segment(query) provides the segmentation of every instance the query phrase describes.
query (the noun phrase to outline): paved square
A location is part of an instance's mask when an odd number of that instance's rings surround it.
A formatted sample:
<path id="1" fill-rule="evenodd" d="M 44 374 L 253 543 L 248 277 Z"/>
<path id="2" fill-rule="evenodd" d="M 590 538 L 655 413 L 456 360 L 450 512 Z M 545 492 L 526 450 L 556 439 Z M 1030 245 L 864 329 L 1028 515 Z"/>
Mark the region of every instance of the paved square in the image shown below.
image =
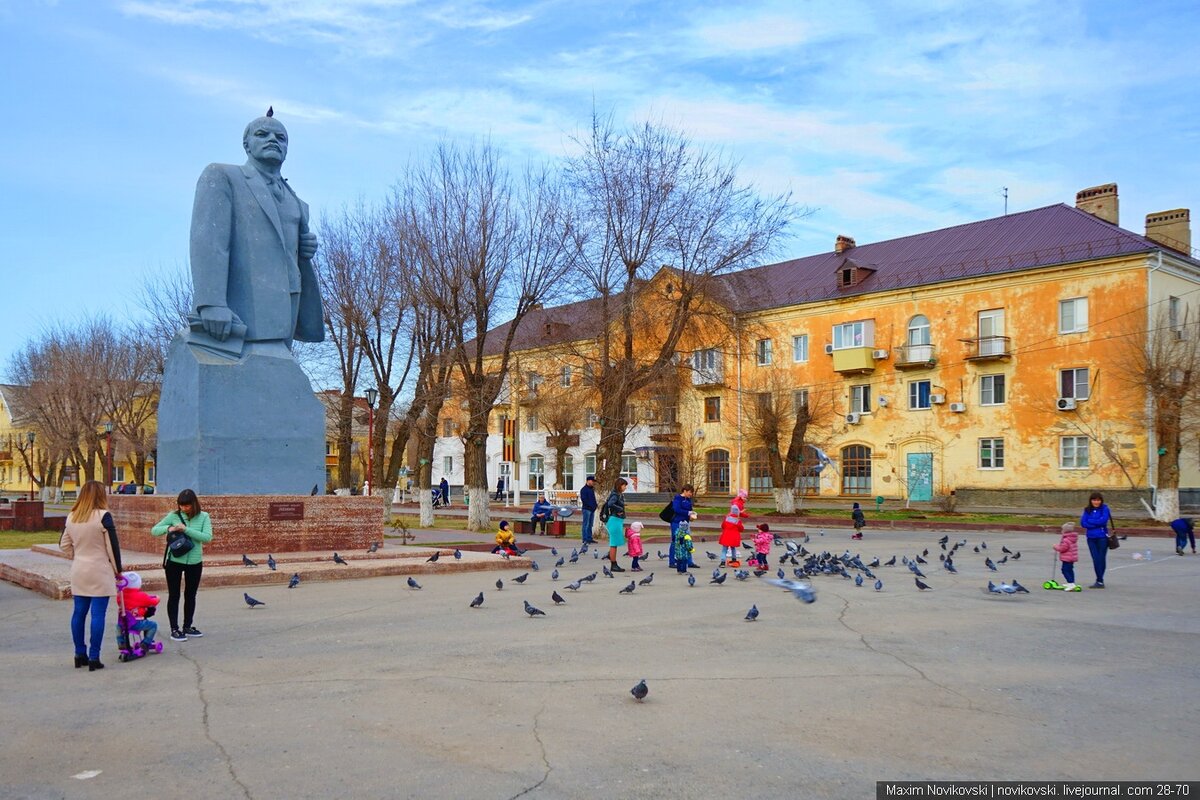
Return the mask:
<path id="1" fill-rule="evenodd" d="M 112 636 L 104 646 L 105 671 L 71 669 L 70 605 L 0 584 L 0 669 L 4 670 L 0 796 L 41 798 L 184 797 L 225 798 L 557 798 L 870 797 L 878 779 L 1195 779 L 1200 683 L 1200 557 L 1176 557 L 1168 540 L 1130 540 L 1110 557 L 1109 589 L 1067 594 L 1040 589 L 1050 572 L 1054 537 L 1032 534 L 950 535 L 970 542 L 957 556 L 958 577 L 937 566 L 937 533 L 885 533 L 851 543 L 843 533 L 813 539 L 808 548 L 861 551 L 865 560 L 930 550 L 929 592 L 918 592 L 904 567 L 878 568 L 884 592 L 835 577 L 816 578 L 817 602 L 808 606 L 760 580 L 709 586 L 710 567 L 699 571 L 694 589 L 652 555 L 645 573 L 602 577 L 572 593 L 565 584 L 602 566 L 588 555 L 552 583 L 549 551 L 536 554 L 542 568 L 520 586 L 512 572 L 420 576 L 419 592 L 397 577 L 252 589 L 265 606 L 247 609 L 240 588 L 201 589 L 196 623 L 207 635 L 131 664 L 118 663 Z M 1031 595 L 996 598 L 980 591 L 991 575 L 971 548 L 983 538 L 994 558 L 1003 544 L 1024 554 L 997 573 L 1031 587 Z M 654 570 L 656 579 L 627 596 L 617 590 Z M 650 696 L 639 705 L 628 692 L 643 677 Z M 1090 584 L 1092 563 L 1083 553 L 1078 575 Z M 527 618 L 524 599 L 546 611 L 546 617 Z M 757 623 L 742 620 L 752 603 L 762 611 Z M 1132 560 L 1134 549 L 1155 552 L 1151 562 Z M 482 589 L 486 603 L 473 611 L 467 604 Z M 557 608 L 549 597 L 556 588 L 568 603 Z"/>

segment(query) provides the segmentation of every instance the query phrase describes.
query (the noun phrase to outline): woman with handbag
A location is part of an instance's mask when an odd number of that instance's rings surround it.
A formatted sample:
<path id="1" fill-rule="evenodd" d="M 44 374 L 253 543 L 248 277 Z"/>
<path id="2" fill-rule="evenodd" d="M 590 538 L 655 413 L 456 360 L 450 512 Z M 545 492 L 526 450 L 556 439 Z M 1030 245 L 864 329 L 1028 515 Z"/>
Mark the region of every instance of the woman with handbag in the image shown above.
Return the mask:
<path id="1" fill-rule="evenodd" d="M 208 514 L 202 510 L 194 490 L 185 489 L 177 497 L 177 510 L 170 513 L 151 529 L 153 536 L 167 536 L 168 540 L 163 563 L 168 590 L 167 612 L 171 628 L 170 638 L 178 643 L 204 634 L 193 626 L 196 598 L 202 574 L 202 544 L 212 540 L 211 522 Z M 184 612 L 182 628 L 178 623 L 178 616 L 181 581 L 183 585 Z"/>
<path id="2" fill-rule="evenodd" d="M 75 649 L 74 667 L 79 668 L 86 664 L 91 672 L 105 667 L 99 659 L 105 628 L 106 609 L 111 598 L 117 595 L 116 580 L 122 571 L 119 543 L 111 514 L 107 510 L 105 487 L 98 481 L 88 481 L 81 489 L 68 517 L 59 545 L 71 562 L 70 578 L 74 607 L 71 626 Z M 85 625 L 90 612 L 90 643 L 85 642 Z"/>
<path id="3" fill-rule="evenodd" d="M 625 478 L 618 478 L 615 483 L 601 510 L 601 517 L 605 524 L 609 540 L 609 551 L 610 571 L 615 572 L 622 572 L 626 571 L 617 563 L 617 550 L 626 545 L 624 530 L 626 511 L 623 494 L 628 484 Z"/>
<path id="4" fill-rule="evenodd" d="M 1110 510 L 1104 502 L 1101 492 L 1093 492 L 1090 496 L 1088 505 L 1083 511 L 1080 522 L 1086 533 L 1086 539 L 1093 562 L 1096 578 L 1095 582 L 1088 588 L 1099 589 L 1105 588 L 1104 577 L 1106 566 L 1107 553 L 1110 546 L 1108 528 L 1112 518 Z"/>

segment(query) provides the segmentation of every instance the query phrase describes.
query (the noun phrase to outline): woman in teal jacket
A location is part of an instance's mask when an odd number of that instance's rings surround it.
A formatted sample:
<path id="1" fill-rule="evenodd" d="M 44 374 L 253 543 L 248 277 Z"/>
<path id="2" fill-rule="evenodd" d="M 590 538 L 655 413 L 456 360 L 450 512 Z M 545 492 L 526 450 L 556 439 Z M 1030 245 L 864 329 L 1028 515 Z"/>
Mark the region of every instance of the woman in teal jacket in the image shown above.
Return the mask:
<path id="1" fill-rule="evenodd" d="M 201 509 L 199 501 L 193 489 L 185 489 L 177 497 L 177 510 L 170 513 L 154 526 L 151 531 L 154 536 L 164 536 L 169 533 L 183 532 L 193 541 L 193 547 L 180 556 L 173 555 L 168 551 L 164 558 L 164 567 L 168 590 L 167 610 L 171 629 L 171 640 L 179 642 L 200 637 L 204 634 L 193 626 L 196 598 L 202 574 L 202 544 L 211 541 L 212 536 L 210 516 Z M 184 601 L 184 615 L 182 628 L 178 623 L 178 615 L 181 580 L 183 585 Z"/>

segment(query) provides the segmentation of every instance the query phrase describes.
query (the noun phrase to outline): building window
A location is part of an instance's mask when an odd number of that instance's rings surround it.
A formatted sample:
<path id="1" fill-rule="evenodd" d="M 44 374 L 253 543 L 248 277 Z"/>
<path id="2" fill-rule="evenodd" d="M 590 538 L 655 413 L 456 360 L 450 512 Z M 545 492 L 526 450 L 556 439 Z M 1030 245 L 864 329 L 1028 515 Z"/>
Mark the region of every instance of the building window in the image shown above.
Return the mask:
<path id="1" fill-rule="evenodd" d="M 930 396 L 931 392 L 931 383 L 928 379 L 927 380 L 915 381 L 909 383 L 909 410 L 929 409 L 931 406 Z"/>
<path id="2" fill-rule="evenodd" d="M 527 415 L 527 432 L 537 432 L 539 425 L 539 421 L 537 413 L 532 412 Z"/>
<path id="3" fill-rule="evenodd" d="M 529 374 L 527 382 L 528 390 L 530 396 L 535 397 L 538 395 L 538 391 L 544 380 L 543 376 L 535 372 Z"/>
<path id="4" fill-rule="evenodd" d="M 544 479 L 545 461 L 543 456 L 539 455 L 531 455 L 528 460 L 528 489 L 533 490 L 539 490 L 544 489 Z"/>
<path id="5" fill-rule="evenodd" d="M 564 456 L 562 464 L 562 488 L 566 490 L 574 490 L 574 468 L 573 457 L 568 454 Z"/>
<path id="6" fill-rule="evenodd" d="M 443 474 L 450 475 L 454 469 L 453 456 L 443 456 Z"/>
<path id="7" fill-rule="evenodd" d="M 851 386 L 850 407 L 850 412 L 865 413 L 870 413 L 871 409 L 871 388 L 870 384 L 864 384 Z"/>
<path id="8" fill-rule="evenodd" d="M 1000 355 L 1006 352 L 1006 344 L 1004 340 L 1004 309 L 993 309 L 978 312 L 978 356 L 989 356 Z"/>
<path id="9" fill-rule="evenodd" d="M 981 375 L 980 384 L 980 405 L 1003 405 L 1006 400 L 1006 394 L 1005 375 L 1001 374 Z"/>
<path id="10" fill-rule="evenodd" d="M 858 347 L 864 347 L 871 346 L 873 341 L 873 332 L 872 327 L 867 321 L 859 321 L 833 326 L 833 346 L 834 350 Z"/>
<path id="11" fill-rule="evenodd" d="M 113 467 L 113 483 L 125 483 L 125 467 L 122 465 L 117 465 Z"/>
<path id="12" fill-rule="evenodd" d="M 453 436 L 454 426 L 453 420 L 449 419 L 443 419 L 443 437 L 449 437 Z"/>
<path id="13" fill-rule="evenodd" d="M 803 335 L 794 335 L 792 338 L 792 347 L 793 361 L 797 363 L 808 361 L 808 337 L 806 333 Z"/>
<path id="14" fill-rule="evenodd" d="M 1061 369 L 1059 383 L 1060 397 L 1086 401 L 1089 397 L 1088 368 Z"/>
<path id="15" fill-rule="evenodd" d="M 722 449 L 716 449 L 706 453 L 706 489 L 708 493 L 723 493 L 728 494 L 730 490 L 730 468 L 729 451 Z"/>
<path id="16" fill-rule="evenodd" d="M 508 414 L 497 414 L 497 433 L 503 436 L 505 432 L 507 423 L 509 419 Z"/>
<path id="17" fill-rule="evenodd" d="M 585 363 L 583 370 L 583 381 L 585 386 L 593 386 L 595 382 L 594 370 L 593 365 L 589 363 Z"/>
<path id="18" fill-rule="evenodd" d="M 1088 325 L 1088 306 L 1086 297 L 1063 300 L 1059 302 L 1059 333 L 1064 334 L 1071 333 L 1086 332 Z"/>
<path id="19" fill-rule="evenodd" d="M 772 339 L 759 339 L 756 344 L 756 361 L 758 366 L 766 366 L 772 363 Z"/>
<path id="20" fill-rule="evenodd" d="M 694 369 L 700 372 L 714 372 L 719 368 L 720 360 L 718 351 L 714 348 L 695 351 L 692 356 L 692 364 Z"/>
<path id="21" fill-rule="evenodd" d="M 593 407 L 585 407 L 581 426 L 584 428 L 594 428 L 598 421 L 598 417 Z"/>
<path id="22" fill-rule="evenodd" d="M 793 413 L 798 416 L 802 414 L 807 414 L 809 409 L 809 390 L 806 388 L 793 391 Z"/>
<path id="23" fill-rule="evenodd" d="M 1065 436 L 1060 438 L 1060 467 L 1064 469 L 1081 469 L 1089 467 L 1089 444 L 1087 436 Z"/>
<path id="24" fill-rule="evenodd" d="M 1002 469 L 1004 465 L 1004 440 L 1000 438 L 984 438 L 979 440 L 979 469 Z"/>
<path id="25" fill-rule="evenodd" d="M 908 323 L 906 344 L 911 347 L 931 344 L 931 337 L 929 319 L 923 315 L 916 315 Z"/>
<path id="26" fill-rule="evenodd" d="M 872 490 L 871 483 L 871 448 L 861 445 L 854 445 L 842 449 L 842 493 L 846 495 L 870 495 Z"/>
<path id="27" fill-rule="evenodd" d="M 636 424 L 638 419 L 637 414 L 637 409 L 635 404 L 628 404 L 625 408 L 625 424 L 627 428 Z"/>
<path id="28" fill-rule="evenodd" d="M 148 484 L 156 484 L 156 466 L 146 466 L 146 480 Z"/>
<path id="29" fill-rule="evenodd" d="M 570 387 L 572 379 L 572 368 L 569 366 L 562 366 L 560 372 L 560 385 L 563 387 Z"/>
<path id="30" fill-rule="evenodd" d="M 1180 335 L 1183 329 L 1181 301 L 1179 297 L 1171 296 L 1168 301 L 1168 318 L 1170 329 Z"/>
<path id="31" fill-rule="evenodd" d="M 719 422 L 721 418 L 721 401 L 720 397 L 706 397 L 704 401 L 705 417 L 705 422 Z"/>
<path id="32" fill-rule="evenodd" d="M 760 417 L 764 419 L 769 417 L 772 413 L 773 409 L 773 400 L 771 392 L 759 392 L 754 395 L 756 410 Z"/>
<path id="33" fill-rule="evenodd" d="M 629 485 L 629 489 L 633 491 L 637 491 L 638 481 L 638 467 L 636 454 L 631 452 L 623 452 L 621 456 L 621 468 L 620 477 L 625 478 Z"/>
<path id="34" fill-rule="evenodd" d="M 590 453 L 585 455 L 585 473 L 588 475 L 595 475 L 597 464 L 597 457 L 595 453 Z"/>
<path id="35" fill-rule="evenodd" d="M 769 467 L 768 452 L 766 448 L 754 448 L 747 453 L 749 481 L 749 493 L 754 494 L 767 494 L 773 490 L 773 481 Z"/>

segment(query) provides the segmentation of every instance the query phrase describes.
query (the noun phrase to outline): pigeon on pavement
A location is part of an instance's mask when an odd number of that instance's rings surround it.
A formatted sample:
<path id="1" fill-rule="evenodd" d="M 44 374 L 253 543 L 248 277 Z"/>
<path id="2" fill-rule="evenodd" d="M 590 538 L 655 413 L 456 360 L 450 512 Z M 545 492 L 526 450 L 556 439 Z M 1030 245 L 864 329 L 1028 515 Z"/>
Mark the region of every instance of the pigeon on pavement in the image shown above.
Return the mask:
<path id="1" fill-rule="evenodd" d="M 247 555 L 243 554 L 242 557 L 242 562 L 244 566 L 249 567 L 253 567 L 257 566 L 256 562 L 250 559 Z"/>
<path id="2" fill-rule="evenodd" d="M 299 585 L 301 579 L 298 573 L 294 573 L 289 580 L 288 585 L 288 589 L 294 588 Z"/>
<path id="3" fill-rule="evenodd" d="M 1011 583 L 1017 593 L 1029 593 L 1029 590 L 1020 584 L 1014 579 Z"/>
<path id="4" fill-rule="evenodd" d="M 883 590 L 883 585 L 882 581 L 877 579 L 874 585 L 874 587 L 877 592 Z"/>
<path id="5" fill-rule="evenodd" d="M 688 573 L 688 584 L 690 587 L 695 585 L 696 581 L 694 574 Z"/>
<path id="6" fill-rule="evenodd" d="M 566 585 L 566 589 L 567 588 L 573 591 L 577 591 L 581 588 L 582 582 L 581 580 L 577 580 L 573 582 Z"/>
<path id="7" fill-rule="evenodd" d="M 462 554 L 461 550 L 456 548 L 454 552 L 453 557 L 457 560 L 461 560 L 462 558 Z"/>
<path id="8" fill-rule="evenodd" d="M 469 606 L 471 608 L 478 608 L 483 604 L 484 600 L 484 595 L 481 591 L 471 602 Z"/>
<path id="9" fill-rule="evenodd" d="M 715 584 L 719 585 L 723 584 L 728 576 L 728 573 L 724 573 L 710 580 L 710 584 Z"/>
<path id="10" fill-rule="evenodd" d="M 529 576 L 529 573 L 523 573 L 512 580 L 517 583 L 522 584 L 526 581 Z"/>
<path id="11" fill-rule="evenodd" d="M 602 566 L 602 571 L 605 577 L 610 578 L 614 577 L 612 573 L 607 566 Z"/>
<path id="12" fill-rule="evenodd" d="M 267 564 L 270 570 L 275 571 L 277 568 L 277 562 L 273 558 L 273 557 L 270 553 L 268 556 Z"/>
<path id="13" fill-rule="evenodd" d="M 426 561 L 426 563 L 436 563 L 440 557 L 440 551 L 435 551 Z"/>
<path id="14" fill-rule="evenodd" d="M 551 600 L 557 605 L 566 603 L 565 599 L 555 591 L 552 591 Z"/>
<path id="15" fill-rule="evenodd" d="M 334 552 L 333 557 L 333 561 L 338 564 L 344 565 L 348 565 L 348 562 L 344 559 L 336 552 Z"/>
<path id="16" fill-rule="evenodd" d="M 631 581 L 628 585 L 619 591 L 620 594 L 628 594 L 633 593 L 636 588 L 637 584 L 635 581 Z"/>
<path id="17" fill-rule="evenodd" d="M 411 576 L 407 578 L 407 585 L 412 589 L 422 589 L 421 585 Z"/>
<path id="18" fill-rule="evenodd" d="M 535 617 L 540 615 L 544 616 L 545 612 L 533 606 L 527 600 L 523 602 L 525 611 L 530 617 Z"/>
<path id="19" fill-rule="evenodd" d="M 862 587 L 864 579 L 862 574 L 858 574 L 855 579 L 855 585 L 858 587 Z"/>
<path id="20" fill-rule="evenodd" d="M 752 605 L 751 610 L 750 608 L 745 617 L 745 620 L 750 621 L 756 621 L 759 615 L 759 612 L 756 605 Z"/>
<path id="21" fill-rule="evenodd" d="M 990 558 L 985 558 L 985 564 L 989 570 L 995 572 L 999 570 Z"/>
<path id="22" fill-rule="evenodd" d="M 531 561 L 531 569 L 534 571 L 539 571 L 540 569 L 539 563 L 535 561 Z"/>
<path id="23" fill-rule="evenodd" d="M 930 589 L 931 587 L 921 581 L 919 577 L 914 577 L 915 584 L 918 589 L 922 591 Z"/>
<path id="24" fill-rule="evenodd" d="M 797 598 L 807 603 L 811 603 L 815 601 L 815 593 L 811 585 L 805 581 L 795 581 L 787 579 L 770 579 L 766 582 L 785 589 L 789 591 Z"/>
<path id="25" fill-rule="evenodd" d="M 883 566 L 895 566 L 896 562 L 896 557 L 894 554 L 891 559 L 883 564 Z"/>
<path id="26" fill-rule="evenodd" d="M 247 593 L 244 593 L 244 599 L 247 605 L 252 608 L 261 605 L 265 605 L 265 603 L 256 599 L 252 597 Z"/>
<path id="27" fill-rule="evenodd" d="M 641 579 L 638 583 L 643 586 L 649 585 L 653 582 L 654 575 L 653 571 L 651 574 Z"/>
<path id="28" fill-rule="evenodd" d="M 376 552 L 379 548 L 379 542 L 371 542 L 368 549 L 367 553 L 372 554 Z"/>
<path id="29" fill-rule="evenodd" d="M 502 590 L 503 588 L 503 580 L 498 578 L 495 584 L 497 590 Z"/>
<path id="30" fill-rule="evenodd" d="M 648 694 L 648 690 L 645 679 L 643 679 L 631 689 L 631 693 L 635 699 L 640 702 L 644 700 Z"/>
<path id="31" fill-rule="evenodd" d="M 551 577 L 553 581 L 557 581 L 559 578 L 559 572 L 557 569 L 553 569 Z"/>

